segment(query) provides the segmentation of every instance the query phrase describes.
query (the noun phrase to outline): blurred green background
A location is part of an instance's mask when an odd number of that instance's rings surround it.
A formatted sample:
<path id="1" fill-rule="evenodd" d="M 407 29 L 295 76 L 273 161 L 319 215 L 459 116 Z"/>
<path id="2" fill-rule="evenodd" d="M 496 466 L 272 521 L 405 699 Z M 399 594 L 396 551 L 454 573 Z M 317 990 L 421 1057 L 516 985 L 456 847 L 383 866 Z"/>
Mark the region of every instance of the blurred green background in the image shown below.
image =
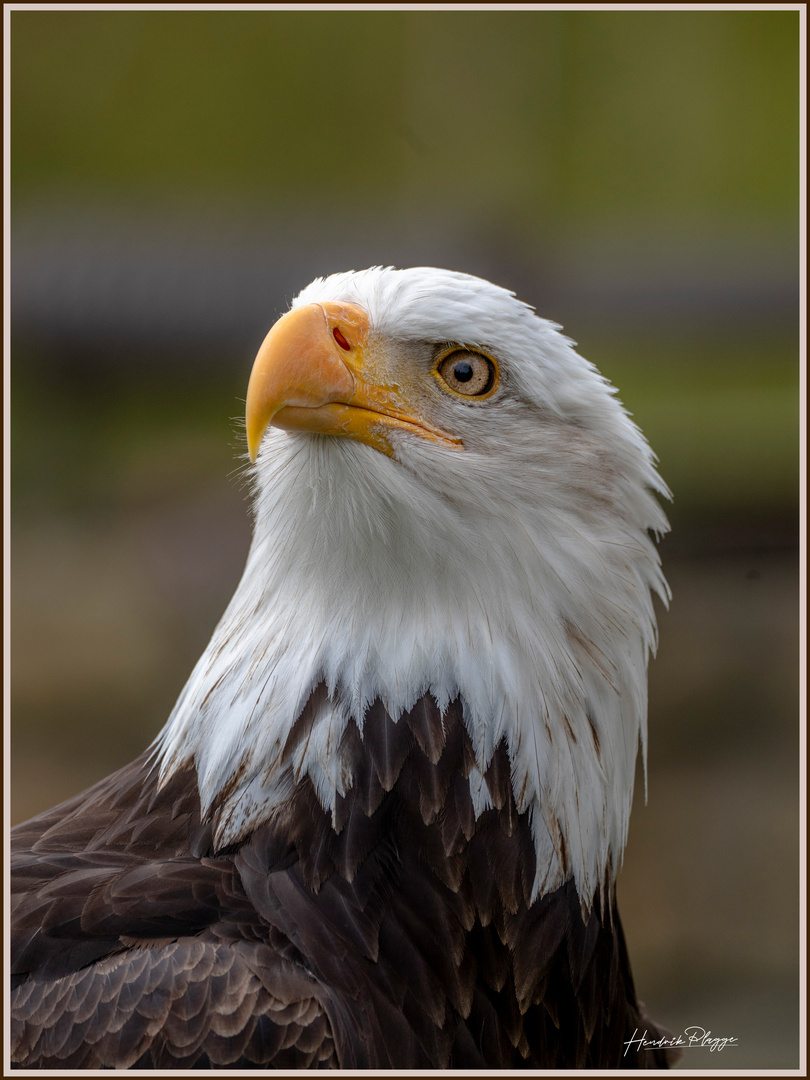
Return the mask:
<path id="1" fill-rule="evenodd" d="M 156 735 L 238 580 L 250 537 L 239 415 L 253 354 L 271 323 L 312 276 L 374 264 L 438 265 L 480 274 L 511 288 L 564 328 L 610 380 L 651 441 L 675 498 L 662 552 L 674 596 L 651 672 L 649 802 L 641 781 L 619 893 L 639 994 L 672 1031 L 694 1023 L 740 1042 L 720 1055 L 688 1050 L 682 1068 L 773 1068 L 798 1066 L 798 376 L 799 12 L 725 11 L 15 11 L 11 13 L 12 281 L 12 820 L 23 820 L 125 763 Z"/>

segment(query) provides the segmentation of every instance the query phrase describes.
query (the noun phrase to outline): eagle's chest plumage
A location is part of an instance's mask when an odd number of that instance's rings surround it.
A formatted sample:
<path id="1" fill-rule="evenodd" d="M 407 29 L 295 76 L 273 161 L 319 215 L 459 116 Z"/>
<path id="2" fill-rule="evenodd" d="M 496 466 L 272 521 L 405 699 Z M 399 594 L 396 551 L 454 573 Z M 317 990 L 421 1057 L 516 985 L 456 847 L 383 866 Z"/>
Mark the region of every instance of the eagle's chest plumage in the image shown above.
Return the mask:
<path id="1" fill-rule="evenodd" d="M 623 1062 L 623 1043 L 641 1022 L 612 893 L 585 918 L 573 881 L 531 904 L 535 856 L 528 815 L 516 812 L 505 745 L 498 747 L 485 778 L 494 806 L 475 818 L 468 779 L 475 760 L 458 701 L 441 713 L 428 695 L 394 723 L 378 701 L 366 714 L 362 737 L 352 723 L 343 736 L 356 781 L 330 814 L 323 810 L 307 777 L 297 785 L 281 812 L 232 849 L 214 852 L 210 827 L 201 822 L 193 772 L 181 772 L 159 793 L 146 756 L 62 809 L 15 831 L 16 896 L 12 1049 L 17 1063 L 57 1067 L 299 1067 L 388 1068 L 579 1067 L 655 1063 L 651 1054 Z M 309 735 L 305 709 L 284 753 Z"/>

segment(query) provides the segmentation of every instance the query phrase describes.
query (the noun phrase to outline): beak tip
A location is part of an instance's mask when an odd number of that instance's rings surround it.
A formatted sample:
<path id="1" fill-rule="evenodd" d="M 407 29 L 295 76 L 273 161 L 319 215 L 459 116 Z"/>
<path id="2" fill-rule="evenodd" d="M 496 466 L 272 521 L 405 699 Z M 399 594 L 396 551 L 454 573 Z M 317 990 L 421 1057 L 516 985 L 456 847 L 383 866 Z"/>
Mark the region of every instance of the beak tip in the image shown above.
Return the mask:
<path id="1" fill-rule="evenodd" d="M 251 464 L 256 462 L 264 435 L 277 409 L 272 410 L 270 414 L 266 411 L 262 413 L 249 399 L 246 411 L 246 439 L 248 452 Z"/>
<path id="2" fill-rule="evenodd" d="M 255 422 L 251 422 L 252 418 L 249 411 L 246 417 L 246 436 L 247 448 L 251 464 L 255 464 L 260 447 L 263 435 L 267 425 L 264 425 L 260 428 Z"/>

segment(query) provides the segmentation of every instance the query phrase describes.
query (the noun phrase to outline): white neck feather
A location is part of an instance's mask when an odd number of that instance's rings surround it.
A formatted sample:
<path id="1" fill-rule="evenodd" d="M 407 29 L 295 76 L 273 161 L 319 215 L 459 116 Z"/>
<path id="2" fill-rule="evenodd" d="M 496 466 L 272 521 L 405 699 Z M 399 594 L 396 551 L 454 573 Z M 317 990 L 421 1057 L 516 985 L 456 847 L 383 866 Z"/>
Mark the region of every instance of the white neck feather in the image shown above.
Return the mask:
<path id="1" fill-rule="evenodd" d="M 621 437 L 610 451 L 581 429 L 550 420 L 540 446 L 516 440 L 499 464 L 405 438 L 396 462 L 363 445 L 333 438 L 269 431 L 259 459 L 254 537 L 242 581 L 157 742 L 163 779 L 188 760 L 195 761 L 204 814 L 227 785 L 231 792 L 216 814 L 215 842 L 230 845 L 269 817 L 302 777 L 309 776 L 326 810 L 353 782 L 338 747 L 350 715 L 362 730 L 365 709 L 378 696 L 395 720 L 428 691 L 442 708 L 459 695 L 478 764 L 469 779 L 477 816 L 491 805 L 483 776 L 499 740 L 506 739 L 518 811 L 529 813 L 537 852 L 536 898 L 574 876 L 583 904 L 589 906 L 611 869 L 619 866 L 626 841 L 637 747 L 646 743 L 646 666 L 656 635 L 651 590 L 667 599 L 667 589 L 647 530 L 666 531 L 666 519 L 649 488 L 662 490 L 645 443 L 612 397 L 609 407 Z M 293 760 L 280 763 L 280 750 L 315 686 L 324 681 L 330 693 L 308 741 Z"/>

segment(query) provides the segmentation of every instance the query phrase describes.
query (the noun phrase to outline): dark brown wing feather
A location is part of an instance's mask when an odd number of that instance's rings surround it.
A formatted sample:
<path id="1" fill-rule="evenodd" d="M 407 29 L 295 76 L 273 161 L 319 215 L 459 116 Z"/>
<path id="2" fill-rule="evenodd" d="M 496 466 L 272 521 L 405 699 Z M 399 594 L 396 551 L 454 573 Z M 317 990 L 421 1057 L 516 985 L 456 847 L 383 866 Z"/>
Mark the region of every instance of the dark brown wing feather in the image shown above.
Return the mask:
<path id="1" fill-rule="evenodd" d="M 208 932 L 200 937 L 181 938 L 122 950 L 58 979 L 30 978 L 17 989 L 13 1003 L 12 1057 L 18 1064 L 48 1068 L 143 1067 L 161 1069 L 212 1067 L 264 1067 L 271 1061 L 276 1067 L 299 1068 L 336 1065 L 329 1021 L 307 980 L 265 946 L 218 939 Z"/>
<path id="2" fill-rule="evenodd" d="M 343 740 L 357 780 L 331 816 L 323 811 L 308 780 L 299 784 L 283 813 L 235 849 L 214 853 L 210 823 L 201 822 L 194 775 L 182 771 L 160 792 L 147 755 L 77 798 L 14 830 L 12 1052 L 15 1064 L 47 1068 L 511 1068 L 661 1067 L 666 1058 L 653 1052 L 623 1053 L 636 1026 L 651 1027 L 636 1000 L 618 915 L 596 909 L 585 921 L 573 882 L 530 905 L 535 856 L 527 816 L 516 813 L 505 746 L 499 746 L 486 776 L 495 806 L 476 821 L 466 779 L 474 760 L 458 701 L 442 715 L 428 696 L 395 723 L 377 701 L 364 719 L 363 738 L 351 722 Z M 290 734 L 285 755 L 306 737 L 313 710 L 306 710 Z"/>
<path id="3" fill-rule="evenodd" d="M 336 1064 L 331 1026 L 322 1001 L 327 996 L 302 967 L 269 945 L 267 928 L 246 899 L 231 857 L 210 857 L 211 829 L 201 824 L 193 775 L 177 776 L 160 794 L 145 755 L 77 798 L 13 830 L 12 927 L 12 1059 L 16 1064 L 49 1068 L 148 1067 L 162 1069 L 197 1067 L 328 1067 Z"/>

